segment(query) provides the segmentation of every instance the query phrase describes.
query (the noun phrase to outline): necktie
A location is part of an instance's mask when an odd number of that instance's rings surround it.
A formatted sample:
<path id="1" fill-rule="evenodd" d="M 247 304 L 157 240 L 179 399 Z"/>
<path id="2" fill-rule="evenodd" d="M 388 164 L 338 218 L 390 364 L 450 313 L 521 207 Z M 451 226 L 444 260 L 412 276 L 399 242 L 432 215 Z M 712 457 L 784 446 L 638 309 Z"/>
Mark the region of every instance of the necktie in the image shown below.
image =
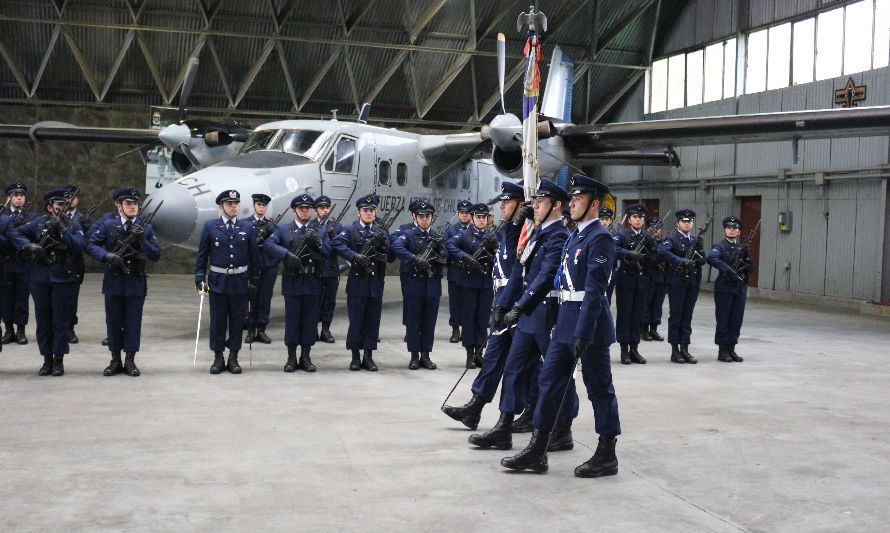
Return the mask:
<path id="1" fill-rule="evenodd" d="M 131 231 L 132 225 L 132 221 L 128 220 L 124 223 L 125 232 L 130 233 Z"/>
<path id="2" fill-rule="evenodd" d="M 578 234 L 577 230 L 572 232 L 566 240 L 562 250 L 560 264 L 556 273 L 554 279 L 553 283 L 555 290 L 561 290 L 560 283 L 560 278 L 562 273 L 564 261 L 562 259 L 565 255 L 568 247 L 574 237 Z"/>
<path id="3" fill-rule="evenodd" d="M 227 229 L 230 234 L 233 232 L 234 226 L 233 222 L 230 219 L 227 223 Z"/>

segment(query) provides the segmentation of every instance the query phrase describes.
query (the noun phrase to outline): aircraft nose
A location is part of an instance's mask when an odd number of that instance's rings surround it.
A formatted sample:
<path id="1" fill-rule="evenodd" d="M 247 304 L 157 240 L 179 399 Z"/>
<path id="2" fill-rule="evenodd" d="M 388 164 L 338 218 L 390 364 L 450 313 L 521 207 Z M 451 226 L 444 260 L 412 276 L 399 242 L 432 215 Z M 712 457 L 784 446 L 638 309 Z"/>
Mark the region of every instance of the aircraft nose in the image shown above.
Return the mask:
<path id="1" fill-rule="evenodd" d="M 187 188 L 177 183 L 171 183 L 151 193 L 152 203 L 148 211 L 153 210 L 162 201 L 164 202 L 153 219 L 152 224 L 158 236 L 163 240 L 170 243 L 180 243 L 186 241 L 194 232 L 197 222 L 198 209 L 194 196 Z"/>

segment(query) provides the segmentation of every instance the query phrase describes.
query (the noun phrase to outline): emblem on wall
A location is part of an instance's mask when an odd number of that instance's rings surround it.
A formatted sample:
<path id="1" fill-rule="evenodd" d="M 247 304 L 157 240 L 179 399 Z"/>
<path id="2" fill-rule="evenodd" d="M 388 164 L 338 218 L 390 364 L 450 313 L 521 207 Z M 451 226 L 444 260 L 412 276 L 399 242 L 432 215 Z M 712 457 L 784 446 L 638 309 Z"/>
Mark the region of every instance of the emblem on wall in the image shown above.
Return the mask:
<path id="1" fill-rule="evenodd" d="M 842 107 L 846 108 L 853 107 L 857 107 L 857 102 L 866 100 L 866 86 L 856 86 L 852 77 L 850 77 L 843 88 L 835 90 L 835 104 L 843 104 Z"/>

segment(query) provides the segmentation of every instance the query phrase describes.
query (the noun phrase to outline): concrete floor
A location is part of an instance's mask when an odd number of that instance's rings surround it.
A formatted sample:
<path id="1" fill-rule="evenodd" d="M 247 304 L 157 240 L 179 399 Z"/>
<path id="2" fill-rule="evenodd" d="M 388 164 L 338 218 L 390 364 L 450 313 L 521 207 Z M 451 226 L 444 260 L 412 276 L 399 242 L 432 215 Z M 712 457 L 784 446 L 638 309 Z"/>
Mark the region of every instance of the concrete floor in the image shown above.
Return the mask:
<path id="1" fill-rule="evenodd" d="M 273 301 L 272 346 L 254 346 L 253 366 L 240 376 L 207 374 L 211 356 L 202 337 L 197 370 L 192 367 L 197 300 L 188 276 L 156 276 L 151 278 L 138 378 L 100 376 L 109 354 L 99 343 L 105 332 L 98 276 L 88 276 L 81 298 L 80 344 L 73 347 L 63 378 L 37 377 L 39 362 L 30 324 L 31 345 L 6 345 L 0 357 L 0 529 L 7 531 L 81 530 L 208 531 L 526 531 L 543 527 L 550 531 L 604 530 L 609 531 L 885 531 L 890 518 L 885 496 L 890 492 L 889 322 L 884 319 L 762 301 L 750 301 L 739 351 L 743 364 L 717 363 L 713 343 L 713 305 L 710 293 L 703 293 L 695 316 L 692 352 L 702 360 L 697 366 L 669 364 L 665 343 L 642 343 L 647 366 L 613 366 L 624 432 L 618 443 L 619 476 L 596 480 L 574 479 L 572 469 L 591 455 L 596 442 L 589 402 L 574 425 L 575 450 L 551 454 L 548 475 L 509 473 L 497 464 L 505 452 L 472 450 L 465 442 L 470 432 L 441 414 L 438 407 L 462 370 L 463 350 L 447 342 L 447 305 L 443 301 L 435 359 L 440 371 L 408 371 L 396 278 L 388 279 L 378 374 L 347 371 L 345 305 L 338 305 L 334 329 L 337 345 L 319 345 L 313 355 L 320 372 L 283 374 L 282 298 Z M 476 370 L 456 390 L 452 403 L 463 403 Z M 497 419 L 497 408 L 487 407 L 480 429 L 486 430 Z M 528 435 L 519 435 L 514 449 L 525 446 Z"/>

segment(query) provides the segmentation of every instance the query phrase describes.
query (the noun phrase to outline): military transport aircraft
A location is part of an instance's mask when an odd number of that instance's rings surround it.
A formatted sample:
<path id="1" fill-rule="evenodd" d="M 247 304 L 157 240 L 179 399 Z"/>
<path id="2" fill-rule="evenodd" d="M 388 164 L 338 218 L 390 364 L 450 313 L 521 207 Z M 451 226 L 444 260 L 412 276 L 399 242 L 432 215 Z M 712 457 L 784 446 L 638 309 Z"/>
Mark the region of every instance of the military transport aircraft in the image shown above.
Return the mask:
<path id="1" fill-rule="evenodd" d="M 506 113 L 497 116 L 479 132 L 426 135 L 367 125 L 369 107 L 366 103 L 357 121 L 329 120 L 284 120 L 263 124 L 253 129 L 241 123 L 225 124 L 185 119 L 186 102 L 193 83 L 198 59 L 193 59 L 180 94 L 180 123 L 158 130 L 91 128 L 53 122 L 30 125 L 0 125 L 0 138 L 37 142 L 51 140 L 116 143 L 134 145 L 164 145 L 173 151 L 173 164 L 183 177 L 150 193 L 155 201 L 165 200 L 154 221 L 156 232 L 166 242 L 194 250 L 204 221 L 219 215 L 214 201 L 219 191 L 235 188 L 245 196 L 258 192 L 271 196 L 270 214 L 284 211 L 295 194 L 328 195 L 338 207 L 334 214 L 349 212 L 354 199 L 374 190 L 381 196 L 381 212 L 402 208 L 417 197 L 433 202 L 443 217 L 449 219 L 458 200 L 486 201 L 496 195 L 503 177 L 520 177 L 522 164 L 522 124 L 517 116 Z M 571 87 L 568 64 L 555 49 L 551 60 L 538 130 L 539 166 L 541 177 L 554 176 L 564 165 L 594 162 L 615 165 L 679 165 L 673 146 L 699 145 L 866 136 L 890 134 L 890 106 L 584 125 L 572 125 L 559 111 Z M 407 208 L 396 223 L 408 220 Z M 246 216 L 250 206 L 246 201 L 241 209 Z M 505 60 L 500 48 L 498 60 L 502 66 Z"/>

